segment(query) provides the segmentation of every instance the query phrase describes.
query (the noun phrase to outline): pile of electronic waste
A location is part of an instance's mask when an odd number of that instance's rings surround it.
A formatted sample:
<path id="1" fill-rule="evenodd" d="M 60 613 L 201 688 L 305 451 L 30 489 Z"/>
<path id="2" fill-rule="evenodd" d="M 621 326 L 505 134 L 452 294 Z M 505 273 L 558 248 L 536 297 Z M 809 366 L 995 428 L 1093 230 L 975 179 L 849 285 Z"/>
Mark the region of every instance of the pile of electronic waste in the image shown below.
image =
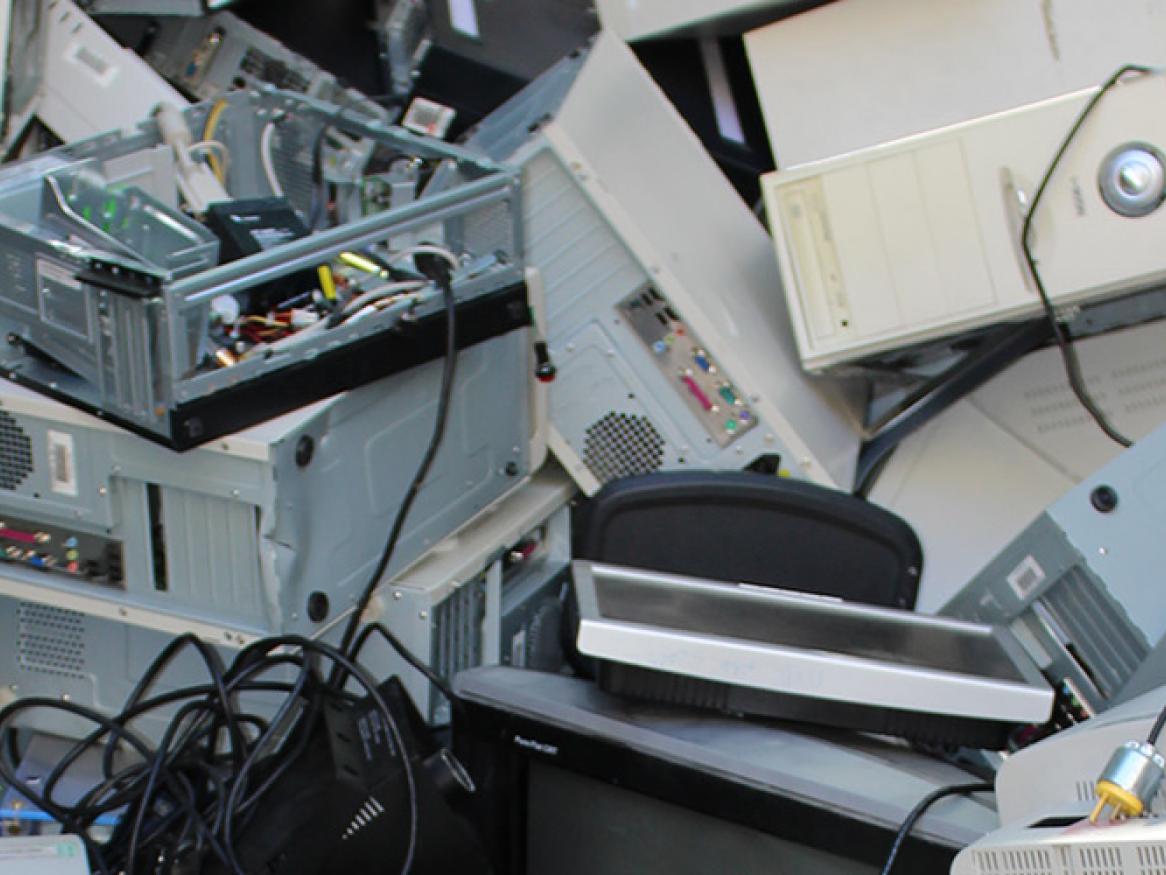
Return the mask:
<path id="1" fill-rule="evenodd" d="M 911 99 L 874 115 L 861 64 L 933 63 L 923 41 L 889 31 L 855 0 L 713 4 L 694 12 L 663 2 L 400 0 L 324 5 L 194 0 L 33 0 L 0 4 L 0 639 L 0 873 L 191 873 L 731 871 L 944 871 L 1001 875 L 1164 874 L 1166 602 L 1156 597 L 1166 445 L 1159 208 L 1166 199 L 1166 129 L 1151 108 L 1165 81 L 1159 70 L 1077 44 L 1096 22 L 1081 10 L 1019 16 L 1002 52 L 1026 59 L 1019 97 L 976 90 L 966 68 L 942 73 L 959 112 L 915 82 Z M 894 0 L 892 13 L 956 57 L 1000 28 L 1006 0 L 962 5 L 958 38 L 922 0 Z M 1071 75 L 1028 50 L 1039 36 Z"/>

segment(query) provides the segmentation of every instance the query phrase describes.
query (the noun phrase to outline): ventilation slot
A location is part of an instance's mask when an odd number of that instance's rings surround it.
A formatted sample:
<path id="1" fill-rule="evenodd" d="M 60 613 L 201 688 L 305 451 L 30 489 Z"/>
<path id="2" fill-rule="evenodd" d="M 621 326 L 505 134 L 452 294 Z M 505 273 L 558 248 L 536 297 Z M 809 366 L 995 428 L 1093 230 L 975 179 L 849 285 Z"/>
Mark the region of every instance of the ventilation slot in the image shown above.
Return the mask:
<path id="1" fill-rule="evenodd" d="M 1029 404 L 1029 417 L 1036 427 L 1037 433 L 1042 435 L 1061 431 L 1072 430 L 1091 422 L 1090 417 L 1082 409 L 1071 389 L 1062 382 L 1027 389 L 1022 395 Z M 1107 395 L 1100 385 L 1101 379 L 1095 375 L 1086 375 L 1085 382 L 1090 394 L 1101 407 Z M 1106 415 L 1111 415 L 1111 411 L 1105 408 Z"/>
<path id="2" fill-rule="evenodd" d="M 23 602 L 18 607 L 18 658 L 21 669 L 78 678 L 85 678 L 86 655 L 84 615 L 73 611 Z"/>
<path id="3" fill-rule="evenodd" d="M 378 818 L 385 814 L 385 809 L 376 797 L 370 796 L 356 813 L 342 836 L 342 840 L 348 840 L 370 825 Z"/>
<path id="4" fill-rule="evenodd" d="M 483 647 L 482 636 L 482 626 L 485 615 L 485 578 L 481 577 L 459 588 L 435 608 L 431 667 L 441 678 L 450 679 L 458 672 L 481 664 Z M 438 697 L 431 699 L 431 717 L 436 717 L 439 708 Z"/>
<path id="5" fill-rule="evenodd" d="M 646 417 L 612 411 L 587 428 L 583 460 L 600 484 L 622 477 L 655 472 L 663 464 L 665 440 Z"/>
<path id="6" fill-rule="evenodd" d="M 1138 875 L 1166 875 L 1166 849 L 1159 845 L 1137 845 L 1136 850 L 1137 861 L 1139 866 Z"/>
<path id="7" fill-rule="evenodd" d="M 33 470 L 32 448 L 30 439 L 12 415 L 5 411 L 0 411 L 0 489 L 12 490 L 19 486 Z"/>
<path id="8" fill-rule="evenodd" d="M 1109 697 L 1129 678 L 1148 654 L 1148 647 L 1120 607 L 1104 594 L 1088 573 L 1076 566 L 1067 572 L 1038 600 L 1066 634 L 1073 647 L 1074 655 L 1104 694 Z"/>
<path id="9" fill-rule="evenodd" d="M 1078 801 L 1092 803 L 1096 801 L 1096 787 L 1094 782 L 1086 780 L 1079 780 L 1074 783 L 1075 794 Z M 1153 798 L 1150 807 L 1152 812 L 1159 815 L 1166 814 L 1166 786 L 1159 789 Z M 1166 850 L 1159 852 L 1166 861 Z M 1166 875 L 1165 868 L 1162 875 Z"/>
<path id="10" fill-rule="evenodd" d="M 986 875 L 1058 875 L 1061 869 L 1054 869 L 1052 855 L 1049 850 L 1040 848 L 1005 850 L 977 851 L 974 856 L 977 871 Z"/>
<path id="11" fill-rule="evenodd" d="M 1078 875 L 1124 875 L 1125 870 L 1122 864 L 1122 856 L 1120 850 L 1114 847 L 1079 847 L 1074 849 L 1074 861 L 1076 865 L 1074 872 Z"/>

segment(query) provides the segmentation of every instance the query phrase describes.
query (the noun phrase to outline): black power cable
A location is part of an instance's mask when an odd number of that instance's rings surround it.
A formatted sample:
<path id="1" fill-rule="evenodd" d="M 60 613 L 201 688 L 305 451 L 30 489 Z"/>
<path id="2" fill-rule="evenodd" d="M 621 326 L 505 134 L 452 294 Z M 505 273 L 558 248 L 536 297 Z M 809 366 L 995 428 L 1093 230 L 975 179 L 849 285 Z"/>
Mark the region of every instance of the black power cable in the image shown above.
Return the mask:
<path id="1" fill-rule="evenodd" d="M 1115 428 L 1089 393 L 1080 369 L 1080 364 L 1070 337 L 1058 319 L 1040 275 L 1037 262 L 1031 251 L 1031 233 L 1033 220 L 1044 193 L 1055 171 L 1081 127 L 1103 97 L 1127 75 L 1152 73 L 1152 68 L 1130 64 L 1122 67 L 1110 76 L 1091 97 L 1079 114 L 1060 145 L 1039 184 L 1024 218 L 1021 234 L 1021 246 L 1025 261 L 1032 277 L 1061 355 L 1070 387 L 1080 403 L 1103 432 L 1112 440 L 1125 448 L 1133 443 Z"/>
<path id="2" fill-rule="evenodd" d="M 355 641 L 352 658 L 358 658 L 367 642 L 374 634 L 379 635 L 395 650 L 402 659 L 424 677 L 447 699 L 454 710 L 460 713 L 464 713 L 461 701 L 446 680 L 442 678 L 428 665 L 411 652 L 388 628 L 379 623 L 373 623 L 366 626 Z"/>
<path id="3" fill-rule="evenodd" d="M 363 591 L 353 608 L 341 640 L 339 650 L 351 659 L 356 652 L 355 641 L 365 612 L 394 553 L 409 512 L 421 489 L 443 441 L 451 405 L 457 364 L 457 351 L 456 304 L 452 287 L 451 265 L 438 256 L 420 253 L 413 257 L 418 269 L 436 282 L 441 289 L 444 305 L 446 328 L 444 363 L 437 411 L 433 431 L 427 448 L 407 491 L 397 511 L 387 542 Z M 330 682 L 333 687 L 339 689 L 343 681 L 343 672 L 334 672 Z"/>
<path id="4" fill-rule="evenodd" d="M 991 783 L 977 782 L 949 786 L 937 789 L 926 796 L 909 812 L 896 834 L 880 875 L 890 875 L 895 862 L 903 844 L 917 822 L 931 805 L 939 800 L 950 796 L 978 792 L 987 792 L 995 790 Z"/>
<path id="5" fill-rule="evenodd" d="M 1147 742 L 1152 746 L 1156 746 L 1164 727 L 1166 727 L 1166 706 L 1164 706 L 1155 720 L 1147 737 Z"/>
<path id="6" fill-rule="evenodd" d="M 224 667 L 211 647 L 186 635 L 172 642 L 148 667 L 120 714 L 109 716 L 63 699 L 25 698 L 0 709 L 0 779 L 83 841 L 95 873 L 162 872 L 184 856 L 199 868 L 212 860 L 233 875 L 245 875 L 246 869 L 238 858 L 234 840 L 262 806 L 263 798 L 305 751 L 326 697 L 354 698 L 329 689 L 320 674 L 319 663 L 331 664 L 359 686 L 381 715 L 395 750 L 404 750 L 402 733 L 373 678 L 357 663 L 329 645 L 295 636 L 265 639 L 240 651 L 229 667 Z M 93 724 L 96 728 L 76 742 L 44 781 L 32 787 L 17 776 L 20 753 L 14 742 L 13 720 L 37 709 L 58 711 Z M 150 696 L 150 690 L 185 648 L 200 653 L 211 682 Z M 62 776 L 88 751 L 101 751 L 98 782 L 73 804 L 62 803 L 53 796 Z M 408 840 L 401 872 L 412 867 L 419 831 L 419 798 L 413 764 L 405 756 L 402 765 L 408 808 Z M 162 708 L 174 708 L 157 747 L 152 747 L 133 722 L 159 715 Z M 270 719 L 242 711 L 237 700 L 242 696 L 279 696 Z M 89 833 L 101 817 L 119 813 L 121 818 L 109 841 L 100 845 Z M 294 675 L 292 681 L 264 677 L 275 670 Z M 128 752 L 128 757 L 115 756 L 115 748 Z"/>

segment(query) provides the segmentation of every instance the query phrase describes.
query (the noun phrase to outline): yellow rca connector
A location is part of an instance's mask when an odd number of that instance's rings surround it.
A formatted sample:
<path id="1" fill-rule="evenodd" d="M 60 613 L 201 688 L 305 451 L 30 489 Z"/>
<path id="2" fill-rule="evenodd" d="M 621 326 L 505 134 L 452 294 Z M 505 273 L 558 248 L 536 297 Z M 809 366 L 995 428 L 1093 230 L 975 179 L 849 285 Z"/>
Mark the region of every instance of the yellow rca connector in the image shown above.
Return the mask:
<path id="1" fill-rule="evenodd" d="M 388 276 L 388 272 L 371 259 L 353 252 L 344 251 L 339 254 L 338 259 L 344 264 L 358 270 L 385 278 Z"/>
<path id="2" fill-rule="evenodd" d="M 320 283 L 320 289 L 324 296 L 329 301 L 335 301 L 337 297 L 335 282 L 331 267 L 328 265 L 318 265 L 317 272 Z"/>
<path id="3" fill-rule="evenodd" d="M 1150 743 L 1130 741 L 1115 750 L 1096 784 L 1097 803 L 1090 816 L 1090 821 L 1096 823 L 1106 807 L 1112 810 L 1110 820 L 1142 816 L 1157 792 L 1166 769 L 1166 760 Z"/>

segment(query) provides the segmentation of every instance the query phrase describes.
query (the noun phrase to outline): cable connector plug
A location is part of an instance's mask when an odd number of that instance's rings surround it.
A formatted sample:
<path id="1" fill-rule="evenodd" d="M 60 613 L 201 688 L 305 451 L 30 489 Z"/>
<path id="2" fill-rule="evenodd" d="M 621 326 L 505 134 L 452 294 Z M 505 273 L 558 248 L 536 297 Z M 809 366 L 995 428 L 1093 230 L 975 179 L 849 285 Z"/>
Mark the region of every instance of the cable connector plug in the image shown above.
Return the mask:
<path id="1" fill-rule="evenodd" d="M 1095 823 L 1106 808 L 1112 809 L 1111 819 L 1140 816 L 1145 812 L 1158 790 L 1166 770 L 1166 759 L 1148 742 L 1130 741 L 1115 750 L 1096 783 L 1097 804 L 1090 815 L 1090 821 Z"/>
<path id="2" fill-rule="evenodd" d="M 414 263 L 419 271 L 426 277 L 434 282 L 440 287 L 445 288 L 451 281 L 452 269 L 450 264 L 444 257 L 427 252 L 418 252 L 413 256 Z"/>

